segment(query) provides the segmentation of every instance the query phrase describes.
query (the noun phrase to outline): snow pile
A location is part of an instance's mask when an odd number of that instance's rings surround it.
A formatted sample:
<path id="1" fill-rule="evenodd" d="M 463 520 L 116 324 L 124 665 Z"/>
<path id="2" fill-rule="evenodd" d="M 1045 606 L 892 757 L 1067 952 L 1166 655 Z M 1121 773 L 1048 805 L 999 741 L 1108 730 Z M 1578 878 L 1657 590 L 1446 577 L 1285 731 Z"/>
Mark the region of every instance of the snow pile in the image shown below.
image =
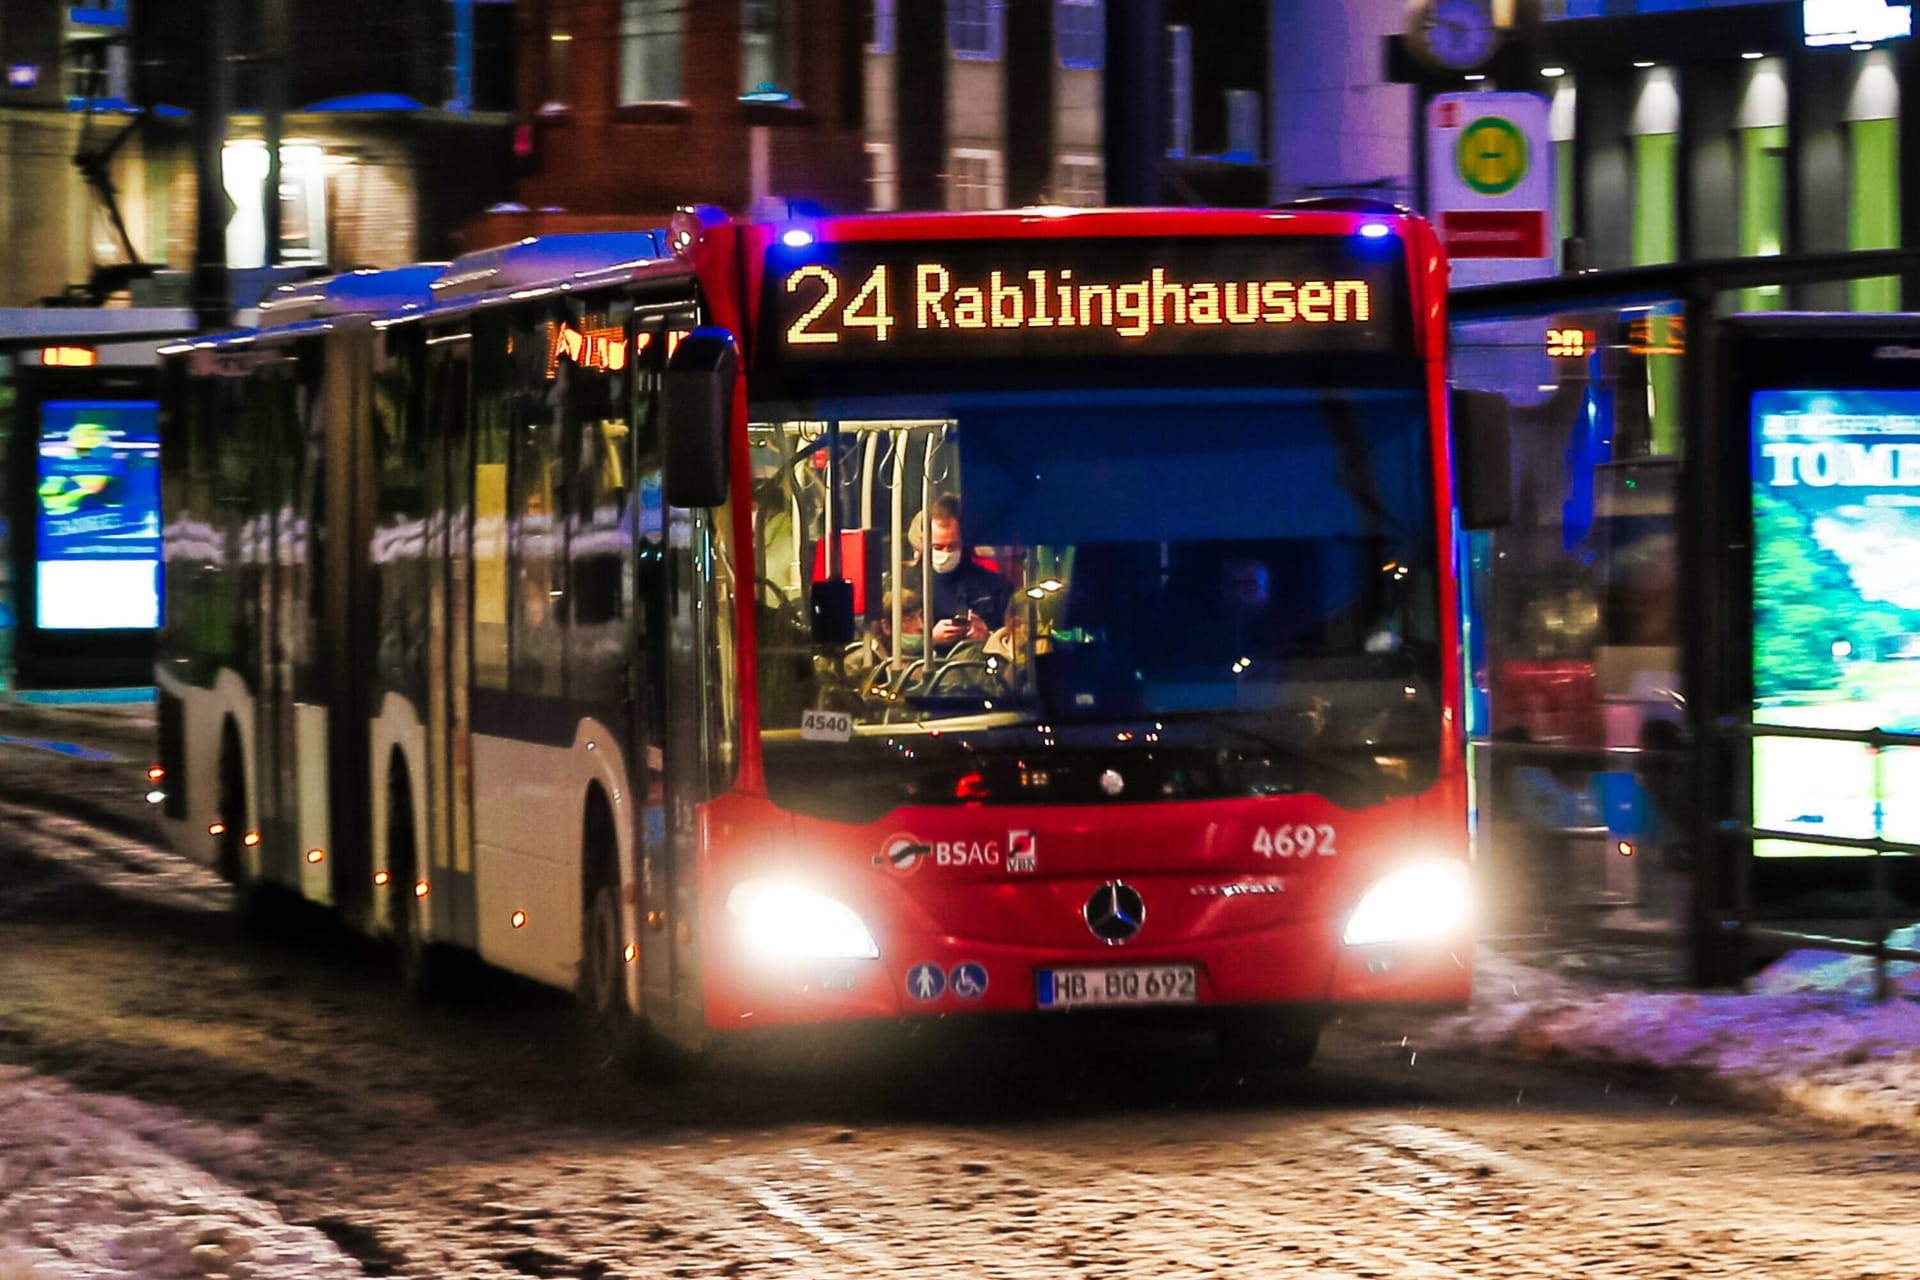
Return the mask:
<path id="1" fill-rule="evenodd" d="M 1429 1034 L 1438 1044 L 1457 1049 L 1474 1048 L 1529 1058 L 1553 1056 L 1678 1073 L 1754 1101 L 1788 1105 L 1834 1119 L 1920 1130 L 1920 965 L 1889 964 L 1896 997 L 1881 1004 L 1872 999 L 1872 960 L 1833 952 L 1805 951 L 1789 954 L 1754 978 L 1745 994 L 1622 991 L 1604 992 L 1498 956 L 1482 956 L 1477 969 L 1475 998 L 1468 1013 L 1440 1021 Z M 1895 946 L 1914 947 L 1917 930 L 1906 928 L 1888 939 Z"/>
<path id="2" fill-rule="evenodd" d="M 167 1110 L 124 1099 L 81 1093 L 18 1068 L 0 1067 L 0 1280 L 62 1280 L 80 1276 L 148 1280 L 277 1280 L 360 1276 L 363 1272 L 316 1229 L 287 1224 L 270 1204 L 251 1198 L 200 1166 L 211 1161 L 244 1172 L 254 1155 L 252 1140 L 194 1124 Z"/>

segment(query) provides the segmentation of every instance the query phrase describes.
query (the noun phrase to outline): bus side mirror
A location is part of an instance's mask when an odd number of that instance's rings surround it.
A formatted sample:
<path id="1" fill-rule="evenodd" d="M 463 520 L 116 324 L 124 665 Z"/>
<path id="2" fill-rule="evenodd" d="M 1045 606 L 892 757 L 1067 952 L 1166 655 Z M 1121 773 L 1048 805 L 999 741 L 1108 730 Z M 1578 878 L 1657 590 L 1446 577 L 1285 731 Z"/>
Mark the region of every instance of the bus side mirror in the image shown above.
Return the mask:
<path id="1" fill-rule="evenodd" d="M 709 508 L 725 503 L 728 492 L 731 425 L 739 359 L 734 336 L 722 328 L 699 328 L 683 337 L 667 361 L 663 385 L 663 496 L 667 505 L 683 508 Z"/>
<path id="2" fill-rule="evenodd" d="M 814 644 L 824 646 L 844 646 L 852 643 L 855 638 L 854 609 L 854 584 L 846 577 L 820 579 L 811 584 L 809 597 L 811 630 Z"/>
<path id="3" fill-rule="evenodd" d="M 1451 394 L 1451 415 L 1456 497 L 1462 527 L 1470 530 L 1491 529 L 1503 526 L 1511 520 L 1512 496 L 1511 438 L 1506 398 L 1496 393 L 1456 389 Z"/>

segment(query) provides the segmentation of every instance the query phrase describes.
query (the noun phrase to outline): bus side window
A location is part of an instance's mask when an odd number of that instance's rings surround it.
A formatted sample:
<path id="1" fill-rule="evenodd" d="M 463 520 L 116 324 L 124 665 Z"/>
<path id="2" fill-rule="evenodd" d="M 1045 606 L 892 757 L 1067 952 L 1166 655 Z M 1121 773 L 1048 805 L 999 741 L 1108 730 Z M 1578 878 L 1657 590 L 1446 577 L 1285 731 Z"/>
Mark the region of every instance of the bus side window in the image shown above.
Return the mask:
<path id="1" fill-rule="evenodd" d="M 505 689 L 509 683 L 507 511 L 507 461 L 510 380 L 506 351 L 507 338 L 503 318 L 495 314 L 475 317 L 473 340 L 474 419 L 472 556 L 473 562 L 473 683 L 484 688 Z M 441 384 L 448 371 L 461 366 L 443 364 L 437 382 L 442 413 L 450 413 L 458 390 Z M 460 428 L 456 419 L 445 417 L 449 439 L 457 439 Z"/>
<path id="2" fill-rule="evenodd" d="M 570 357 L 554 355 L 554 336 L 563 320 L 545 308 L 527 308 L 513 315 L 509 529 L 511 560 L 509 606 L 512 687 L 516 693 L 563 697 L 565 690 L 565 629 L 561 619 L 566 593 L 565 533 L 562 486 L 558 482 L 563 459 L 561 444 L 563 406 L 577 369 Z"/>
<path id="3" fill-rule="evenodd" d="M 375 367 L 373 413 L 375 460 L 379 491 L 377 524 L 370 566 L 374 587 L 376 664 L 383 681 L 417 696 L 415 673 L 422 669 L 424 657 L 425 557 L 417 551 L 426 515 L 424 418 L 416 395 L 411 394 L 421 365 L 417 331 L 388 341 L 403 344 L 386 349 Z"/>
<path id="4" fill-rule="evenodd" d="M 572 371 L 565 399 L 565 484 L 569 494 L 568 697 L 612 707 L 625 696 L 626 623 L 631 614 L 634 586 L 631 535 L 632 433 L 629 425 L 631 365 L 622 346 L 631 305 L 623 300 L 608 304 L 604 314 L 582 315 L 576 303 L 572 319 L 576 328 L 596 340 L 589 363 Z"/>

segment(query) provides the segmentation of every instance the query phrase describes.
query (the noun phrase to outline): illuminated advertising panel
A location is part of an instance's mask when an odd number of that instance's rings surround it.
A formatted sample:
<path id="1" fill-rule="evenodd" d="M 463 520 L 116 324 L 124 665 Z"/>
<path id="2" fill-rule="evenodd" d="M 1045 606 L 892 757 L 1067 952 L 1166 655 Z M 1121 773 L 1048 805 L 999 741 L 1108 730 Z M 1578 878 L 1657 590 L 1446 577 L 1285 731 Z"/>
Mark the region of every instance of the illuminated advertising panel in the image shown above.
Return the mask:
<path id="1" fill-rule="evenodd" d="M 1920 390 L 1773 390 L 1754 393 L 1751 404 L 1753 533 L 1754 689 L 1756 722 L 1853 730 L 1876 728 L 1920 733 Z M 1761 738 L 1754 745 L 1754 825 L 1849 838 L 1872 837 L 1878 820 L 1888 839 L 1920 840 L 1920 749 L 1885 752 L 1878 797 L 1868 749 L 1849 743 Z M 1761 856 L 1851 856 L 1850 851 L 1774 840 L 1755 844 Z"/>
<path id="2" fill-rule="evenodd" d="M 1388 351 L 1404 323 L 1404 249 L 1397 237 L 1385 236 L 1195 239 L 1001 240 L 921 243 L 821 243 L 769 251 L 766 278 L 768 313 L 774 320 L 765 357 L 777 362 L 1109 357 Z"/>
<path id="3" fill-rule="evenodd" d="M 37 567 L 36 624 L 43 630 L 153 629 L 160 621 L 159 569 L 160 553 L 157 406 L 153 401 L 69 401 L 47 401 L 41 406 L 37 485 Z"/>

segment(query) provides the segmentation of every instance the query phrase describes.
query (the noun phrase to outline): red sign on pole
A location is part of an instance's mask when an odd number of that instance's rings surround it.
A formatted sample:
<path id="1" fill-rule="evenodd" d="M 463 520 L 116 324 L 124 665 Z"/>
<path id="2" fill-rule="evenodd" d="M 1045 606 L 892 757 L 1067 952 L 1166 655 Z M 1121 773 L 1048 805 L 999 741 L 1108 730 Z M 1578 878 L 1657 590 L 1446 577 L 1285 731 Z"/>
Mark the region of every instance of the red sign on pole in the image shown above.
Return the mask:
<path id="1" fill-rule="evenodd" d="M 1450 257 L 1458 259 L 1478 258 L 1519 259 L 1544 257 L 1547 252 L 1546 212 L 1538 210 L 1488 210 L 1470 211 L 1442 211 L 1439 217 L 1441 238 Z"/>

